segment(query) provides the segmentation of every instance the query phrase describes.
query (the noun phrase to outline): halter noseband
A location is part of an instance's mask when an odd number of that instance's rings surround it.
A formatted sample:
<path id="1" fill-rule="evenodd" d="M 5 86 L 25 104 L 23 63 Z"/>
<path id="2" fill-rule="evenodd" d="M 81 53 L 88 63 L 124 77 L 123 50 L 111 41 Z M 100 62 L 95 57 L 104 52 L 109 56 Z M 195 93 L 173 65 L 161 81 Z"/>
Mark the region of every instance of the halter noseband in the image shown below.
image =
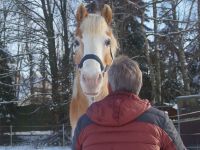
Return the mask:
<path id="1" fill-rule="evenodd" d="M 84 61 L 89 60 L 87 59 L 92 59 L 97 61 L 100 65 L 101 71 L 105 70 L 104 69 L 104 68 L 103 64 L 101 60 L 97 55 L 92 54 L 88 54 L 84 56 L 81 60 L 79 65 L 77 66 L 80 68 L 84 67 L 83 66 Z"/>
<path id="2" fill-rule="evenodd" d="M 77 67 L 81 69 L 83 66 L 84 61 L 89 60 L 87 59 L 92 59 L 97 61 L 100 65 L 101 70 L 102 72 L 106 72 L 108 70 L 109 66 L 110 65 L 106 65 L 105 68 L 101 60 L 97 55 L 93 54 L 88 54 L 83 57 L 78 65 L 79 66 Z M 110 47 L 110 54 L 113 61 L 113 57 L 112 52 Z"/>

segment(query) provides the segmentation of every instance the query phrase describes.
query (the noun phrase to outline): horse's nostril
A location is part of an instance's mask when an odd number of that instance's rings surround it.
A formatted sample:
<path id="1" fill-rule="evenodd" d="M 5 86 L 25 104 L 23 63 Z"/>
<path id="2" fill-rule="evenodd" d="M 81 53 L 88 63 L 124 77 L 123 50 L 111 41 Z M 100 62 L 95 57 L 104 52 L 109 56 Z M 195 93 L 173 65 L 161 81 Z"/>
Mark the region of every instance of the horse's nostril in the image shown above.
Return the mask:
<path id="1" fill-rule="evenodd" d="M 86 78 L 84 74 L 82 76 L 83 81 L 86 81 Z"/>
<path id="2" fill-rule="evenodd" d="M 102 75 L 100 73 L 98 76 L 98 81 L 101 81 L 102 77 Z"/>
<path id="3" fill-rule="evenodd" d="M 83 74 L 82 77 L 82 81 L 87 85 L 92 86 L 96 86 L 102 81 L 103 75 L 102 74 L 98 74 L 91 76 L 86 75 L 88 74 Z"/>

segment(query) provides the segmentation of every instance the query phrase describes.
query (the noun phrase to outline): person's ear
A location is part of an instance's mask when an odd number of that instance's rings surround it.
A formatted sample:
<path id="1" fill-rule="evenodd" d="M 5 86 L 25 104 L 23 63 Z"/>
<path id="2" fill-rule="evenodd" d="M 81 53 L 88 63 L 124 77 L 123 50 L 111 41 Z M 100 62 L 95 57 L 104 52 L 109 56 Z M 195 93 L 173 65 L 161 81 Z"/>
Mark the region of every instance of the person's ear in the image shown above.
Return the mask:
<path id="1" fill-rule="evenodd" d="M 112 88 L 109 82 L 108 81 L 107 87 L 108 85 L 108 92 L 110 93 L 114 92 L 112 90 Z"/>

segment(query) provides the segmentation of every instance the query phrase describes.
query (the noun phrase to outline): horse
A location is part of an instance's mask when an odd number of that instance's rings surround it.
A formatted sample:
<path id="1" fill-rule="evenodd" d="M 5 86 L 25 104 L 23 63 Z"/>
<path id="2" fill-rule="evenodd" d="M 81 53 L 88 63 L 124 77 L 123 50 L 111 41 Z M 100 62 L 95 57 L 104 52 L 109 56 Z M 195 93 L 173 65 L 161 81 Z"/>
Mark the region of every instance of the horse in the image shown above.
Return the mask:
<path id="1" fill-rule="evenodd" d="M 77 123 L 77 122 L 81 115 L 85 113 L 87 109 L 93 102 L 98 101 L 102 99 L 108 95 L 108 89 L 107 85 L 108 79 L 107 71 L 111 65 L 117 50 L 118 46 L 117 40 L 114 36 L 111 28 L 112 16 L 112 11 L 109 5 L 105 4 L 100 12 L 96 13 L 89 13 L 83 4 L 78 7 L 76 14 L 76 18 L 77 24 L 75 35 L 73 60 L 76 66 L 75 72 L 75 76 L 73 86 L 72 98 L 70 104 L 70 122 L 72 129 L 72 136 Z"/>

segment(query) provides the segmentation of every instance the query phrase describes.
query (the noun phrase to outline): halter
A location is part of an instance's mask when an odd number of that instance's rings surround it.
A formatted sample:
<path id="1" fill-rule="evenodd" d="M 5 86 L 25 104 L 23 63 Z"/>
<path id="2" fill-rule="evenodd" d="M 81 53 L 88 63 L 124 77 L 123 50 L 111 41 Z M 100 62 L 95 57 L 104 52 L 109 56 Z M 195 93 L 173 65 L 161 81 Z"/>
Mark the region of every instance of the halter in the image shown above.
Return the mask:
<path id="1" fill-rule="evenodd" d="M 79 67 L 81 69 L 83 66 L 84 61 L 89 60 L 87 59 L 92 59 L 96 61 L 100 64 L 100 67 L 102 72 L 106 72 L 108 70 L 109 66 L 110 65 L 106 65 L 105 68 L 101 60 L 97 55 L 93 54 L 88 54 L 83 57 L 78 65 L 78 69 Z M 113 62 L 113 57 L 112 52 L 110 47 L 110 54 Z"/>

